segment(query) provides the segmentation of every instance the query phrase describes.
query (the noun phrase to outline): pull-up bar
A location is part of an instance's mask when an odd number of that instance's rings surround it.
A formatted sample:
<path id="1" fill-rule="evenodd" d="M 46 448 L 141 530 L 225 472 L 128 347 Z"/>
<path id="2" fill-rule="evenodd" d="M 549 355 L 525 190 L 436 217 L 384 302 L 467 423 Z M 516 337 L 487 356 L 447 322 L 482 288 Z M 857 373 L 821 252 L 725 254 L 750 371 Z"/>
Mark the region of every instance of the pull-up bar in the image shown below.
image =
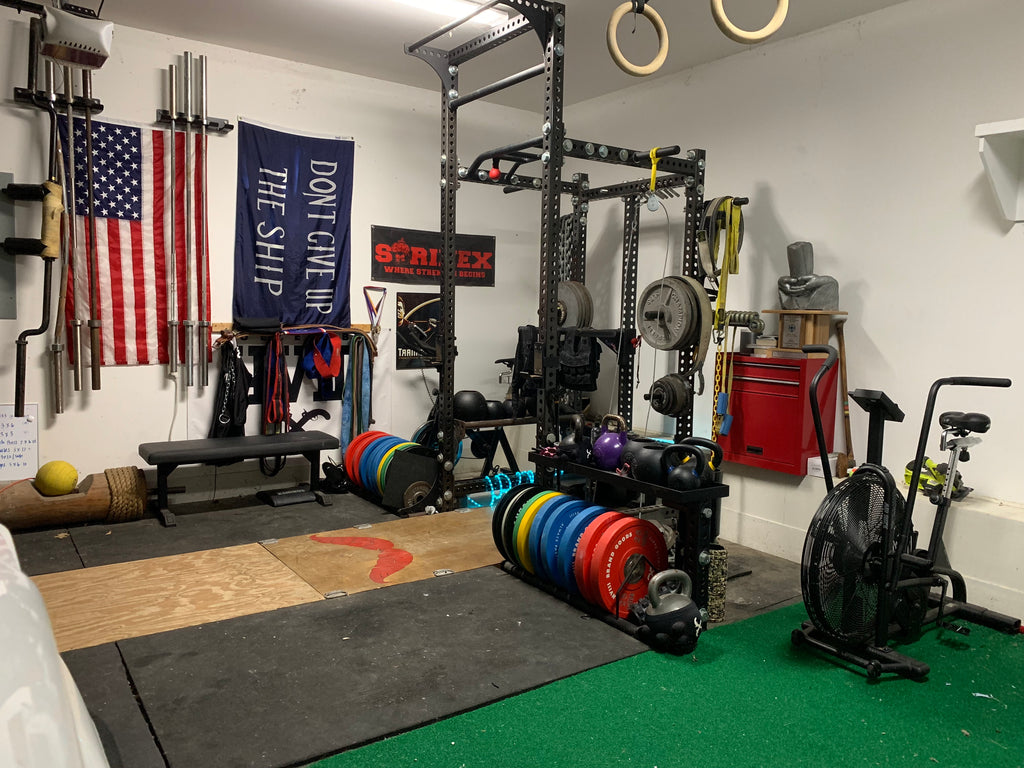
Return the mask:
<path id="1" fill-rule="evenodd" d="M 409 54 L 416 52 L 418 49 L 467 22 L 471 20 L 484 11 L 490 9 L 504 0 L 490 0 L 464 16 L 453 21 L 414 43 L 405 46 L 405 52 Z"/>
<path id="2" fill-rule="evenodd" d="M 546 65 L 542 63 L 504 78 L 463 96 L 457 97 L 450 102 L 450 107 L 455 108 L 487 96 L 511 86 L 533 78 L 544 73 Z"/>

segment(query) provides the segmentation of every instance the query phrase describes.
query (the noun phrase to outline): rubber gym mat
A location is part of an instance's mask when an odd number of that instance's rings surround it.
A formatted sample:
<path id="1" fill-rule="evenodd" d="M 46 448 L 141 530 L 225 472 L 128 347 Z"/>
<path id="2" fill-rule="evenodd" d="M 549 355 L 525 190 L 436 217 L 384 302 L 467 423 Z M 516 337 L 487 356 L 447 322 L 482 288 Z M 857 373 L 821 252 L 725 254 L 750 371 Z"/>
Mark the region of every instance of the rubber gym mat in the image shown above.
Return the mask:
<path id="1" fill-rule="evenodd" d="M 887 677 L 875 683 L 841 664 L 792 645 L 789 633 L 808 617 L 802 603 L 705 632 L 694 654 L 678 657 L 649 651 L 420 729 L 318 762 L 316 768 L 386 768 L 415 765 L 419 768 L 519 768 L 526 765 L 559 768 L 638 766 L 725 768 L 885 766 L 967 768 L 1020 768 L 1024 751 L 1024 636 L 1008 636 L 974 625 L 969 636 L 933 629 L 903 650 L 932 665 L 927 682 Z"/>
<path id="2" fill-rule="evenodd" d="M 99 734 L 110 768 L 165 768 L 165 764 L 133 692 L 117 646 L 113 643 L 67 652 L 61 655 L 80 692 Z"/>
<path id="3" fill-rule="evenodd" d="M 44 598 L 60 651 L 93 646 L 143 634 L 148 634 L 322 599 L 320 595 L 258 543 L 37 576 L 33 578 Z"/>
<path id="4" fill-rule="evenodd" d="M 88 567 L 257 542 L 266 539 L 287 537 L 396 518 L 387 514 L 379 507 L 352 494 L 332 495 L 332 505 L 324 507 L 314 502 L 274 508 L 264 505 L 253 497 L 237 498 L 175 506 L 177 526 L 165 528 L 156 517 L 114 525 L 94 525 L 70 529 L 84 563 Z M 208 510 L 191 514 L 189 508 Z"/>
<path id="5" fill-rule="evenodd" d="M 83 568 L 81 558 L 77 552 L 71 535 L 67 529 L 59 529 L 41 530 L 14 534 L 14 541 L 22 570 L 29 576 Z"/>
<path id="6" fill-rule="evenodd" d="M 431 578 L 439 571 L 457 572 L 499 563 L 501 558 L 491 538 L 491 515 L 489 509 L 474 509 L 388 521 L 378 524 L 263 542 L 264 546 L 324 596 L 339 592 L 350 594 L 389 585 Z"/>
<path id="7" fill-rule="evenodd" d="M 170 768 L 253 766 L 289 766 L 434 721 L 645 650 L 644 645 L 599 621 L 585 619 L 578 611 L 491 566 L 476 570 L 125 641 L 118 643 Z"/>

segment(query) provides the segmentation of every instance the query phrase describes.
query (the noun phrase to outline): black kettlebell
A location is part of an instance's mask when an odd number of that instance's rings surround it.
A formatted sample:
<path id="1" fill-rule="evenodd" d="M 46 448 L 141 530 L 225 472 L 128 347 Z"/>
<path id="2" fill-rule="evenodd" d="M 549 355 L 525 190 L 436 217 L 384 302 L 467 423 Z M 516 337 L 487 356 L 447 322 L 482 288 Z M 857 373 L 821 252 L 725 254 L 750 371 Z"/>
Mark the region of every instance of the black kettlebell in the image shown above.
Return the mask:
<path id="1" fill-rule="evenodd" d="M 667 445 L 656 441 L 652 441 L 639 447 L 634 455 L 634 459 L 630 466 L 630 472 L 635 479 L 646 483 L 659 484 L 663 482 L 662 463 L 662 454 Z"/>
<path id="2" fill-rule="evenodd" d="M 589 456 L 589 445 L 584 435 L 584 423 L 581 415 L 573 415 L 570 420 L 571 428 L 560 441 L 558 445 L 558 453 L 577 463 L 586 463 Z"/>
<path id="3" fill-rule="evenodd" d="M 637 460 L 637 456 L 644 447 L 650 445 L 662 445 L 651 438 L 645 438 L 639 437 L 632 433 L 628 433 L 626 442 L 620 455 L 619 466 L 620 469 L 627 469 L 628 473 L 632 476 L 632 468 L 635 464 Z"/>
<path id="4" fill-rule="evenodd" d="M 697 490 L 704 481 L 704 469 L 706 465 L 706 460 L 702 451 L 695 446 L 683 444 L 674 444 L 665 448 L 661 455 L 661 468 L 664 478 L 664 484 L 669 488 L 680 491 Z"/>
<path id="5" fill-rule="evenodd" d="M 707 484 L 717 481 L 716 475 L 721 468 L 724 454 L 721 446 L 716 442 L 707 438 L 691 436 L 680 441 L 681 445 L 693 446 L 699 448 L 703 454 L 702 483 Z"/>

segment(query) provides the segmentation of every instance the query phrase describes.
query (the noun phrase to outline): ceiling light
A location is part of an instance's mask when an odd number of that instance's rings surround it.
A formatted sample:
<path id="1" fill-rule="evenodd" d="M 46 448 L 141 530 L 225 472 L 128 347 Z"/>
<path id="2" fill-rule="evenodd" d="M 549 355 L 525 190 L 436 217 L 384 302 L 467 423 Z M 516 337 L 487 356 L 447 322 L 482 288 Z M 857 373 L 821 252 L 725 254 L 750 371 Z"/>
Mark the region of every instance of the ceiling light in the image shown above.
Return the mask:
<path id="1" fill-rule="evenodd" d="M 471 2 L 471 0 L 397 0 L 397 2 L 425 11 L 429 11 L 448 18 L 453 21 L 463 17 L 479 7 L 480 3 Z M 487 26 L 495 26 L 506 23 L 510 17 L 507 11 L 492 8 L 481 12 L 467 22 Z"/>

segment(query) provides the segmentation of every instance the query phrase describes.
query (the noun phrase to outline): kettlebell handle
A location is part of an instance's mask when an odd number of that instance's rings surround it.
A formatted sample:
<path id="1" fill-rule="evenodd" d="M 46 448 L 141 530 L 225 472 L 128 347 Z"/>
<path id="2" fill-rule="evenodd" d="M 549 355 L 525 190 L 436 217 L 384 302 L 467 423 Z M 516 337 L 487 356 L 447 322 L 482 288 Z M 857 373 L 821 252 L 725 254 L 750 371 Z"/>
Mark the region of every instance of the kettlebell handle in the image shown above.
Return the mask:
<path id="1" fill-rule="evenodd" d="M 615 422 L 617 426 L 615 432 L 623 433 L 623 434 L 627 432 L 627 427 L 624 419 L 619 414 L 606 414 L 602 420 L 600 425 L 602 433 L 608 431 L 607 426 L 610 422 Z"/>
<path id="2" fill-rule="evenodd" d="M 712 456 L 711 462 L 713 471 L 719 469 L 723 460 L 724 452 L 721 446 L 716 442 L 707 438 L 693 436 L 689 436 L 680 442 L 685 445 L 691 445 L 707 449 L 711 452 Z"/>
<path id="3" fill-rule="evenodd" d="M 671 459 L 674 455 L 681 454 L 694 461 L 695 474 L 699 476 L 703 470 L 704 455 L 698 448 L 684 443 L 668 445 L 662 452 L 660 457 L 663 476 L 670 471 L 672 466 L 678 466 L 688 463 L 684 461 L 677 460 L 673 463 Z"/>
<path id="4" fill-rule="evenodd" d="M 673 581 L 678 582 L 678 588 L 670 594 L 682 594 L 687 598 L 691 597 L 692 589 L 692 580 L 685 571 L 678 569 L 667 569 L 657 573 L 651 578 L 648 588 L 648 597 L 654 610 L 660 606 L 662 598 L 659 591 L 663 583 Z"/>

